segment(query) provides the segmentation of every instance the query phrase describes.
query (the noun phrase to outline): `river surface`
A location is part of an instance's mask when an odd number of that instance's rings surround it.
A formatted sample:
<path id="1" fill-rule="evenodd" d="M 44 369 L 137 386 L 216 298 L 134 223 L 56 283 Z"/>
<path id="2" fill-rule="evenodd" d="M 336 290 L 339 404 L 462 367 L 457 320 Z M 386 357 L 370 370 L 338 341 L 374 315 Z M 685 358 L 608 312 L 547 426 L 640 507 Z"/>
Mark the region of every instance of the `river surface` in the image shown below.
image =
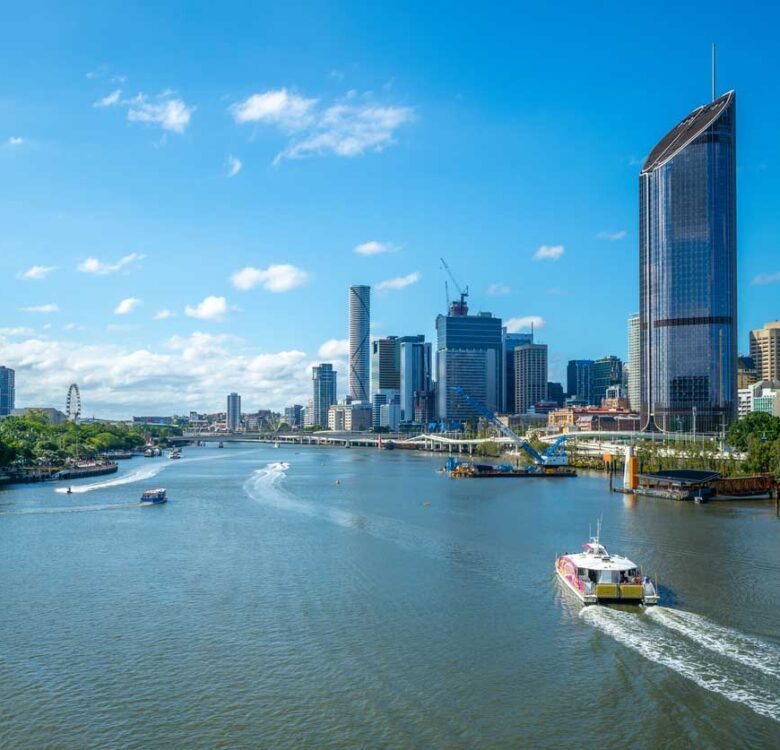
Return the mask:
<path id="1" fill-rule="evenodd" d="M 697 505 L 611 495 L 602 475 L 554 480 L 451 480 L 435 471 L 443 459 L 399 451 L 230 445 L 226 449 L 185 447 L 182 461 L 138 458 L 121 463 L 119 475 L 77 481 L 70 496 L 56 483 L 0 489 L 0 748 L 346 748 L 779 747 L 780 743 L 780 523 L 770 502 Z M 602 542 L 658 575 L 664 606 L 648 610 L 580 606 L 552 575 L 556 552 L 578 550 L 596 519 L 603 518 Z M 165 485 L 171 500 L 163 507 L 138 507 L 141 491 Z"/>

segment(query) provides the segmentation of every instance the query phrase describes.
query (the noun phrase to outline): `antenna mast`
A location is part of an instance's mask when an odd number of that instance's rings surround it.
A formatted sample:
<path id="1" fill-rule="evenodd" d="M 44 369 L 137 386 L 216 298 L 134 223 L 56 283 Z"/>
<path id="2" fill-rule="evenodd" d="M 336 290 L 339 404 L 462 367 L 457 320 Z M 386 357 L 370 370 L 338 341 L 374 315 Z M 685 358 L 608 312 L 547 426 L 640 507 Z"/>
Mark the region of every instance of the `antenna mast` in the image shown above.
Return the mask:
<path id="1" fill-rule="evenodd" d="M 716 45 L 713 41 L 712 46 L 712 76 L 711 74 L 712 82 L 712 101 L 714 102 L 716 98 Z"/>

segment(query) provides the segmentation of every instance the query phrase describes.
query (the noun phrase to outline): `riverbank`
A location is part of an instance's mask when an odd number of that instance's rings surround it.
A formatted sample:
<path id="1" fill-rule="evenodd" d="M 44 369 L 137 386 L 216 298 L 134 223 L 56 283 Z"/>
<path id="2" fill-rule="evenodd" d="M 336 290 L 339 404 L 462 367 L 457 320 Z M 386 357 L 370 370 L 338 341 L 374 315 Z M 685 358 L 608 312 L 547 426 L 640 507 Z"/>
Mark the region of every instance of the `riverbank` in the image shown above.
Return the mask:
<path id="1" fill-rule="evenodd" d="M 86 478 L 111 474 L 118 472 L 118 465 L 114 460 L 90 465 L 77 465 L 69 467 L 37 467 L 33 469 L 12 469 L 0 474 L 0 485 L 26 484 L 53 481 L 62 481 Z"/>

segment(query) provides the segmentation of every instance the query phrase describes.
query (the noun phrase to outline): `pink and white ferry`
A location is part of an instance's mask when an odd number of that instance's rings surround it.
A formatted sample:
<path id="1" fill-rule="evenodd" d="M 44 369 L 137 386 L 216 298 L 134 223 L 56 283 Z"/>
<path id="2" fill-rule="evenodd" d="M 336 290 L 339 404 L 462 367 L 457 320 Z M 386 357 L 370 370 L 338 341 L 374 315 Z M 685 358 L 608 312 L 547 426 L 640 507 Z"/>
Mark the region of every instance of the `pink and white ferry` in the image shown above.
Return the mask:
<path id="1" fill-rule="evenodd" d="M 648 577 L 643 575 L 641 569 L 629 559 L 620 555 L 610 555 L 599 540 L 601 524 L 597 524 L 597 534 L 583 545 L 584 552 L 577 553 L 569 553 L 559 556 L 556 561 L 556 572 L 565 585 L 585 604 L 614 603 L 620 602 L 632 604 L 655 605 L 660 599 L 656 586 Z"/>

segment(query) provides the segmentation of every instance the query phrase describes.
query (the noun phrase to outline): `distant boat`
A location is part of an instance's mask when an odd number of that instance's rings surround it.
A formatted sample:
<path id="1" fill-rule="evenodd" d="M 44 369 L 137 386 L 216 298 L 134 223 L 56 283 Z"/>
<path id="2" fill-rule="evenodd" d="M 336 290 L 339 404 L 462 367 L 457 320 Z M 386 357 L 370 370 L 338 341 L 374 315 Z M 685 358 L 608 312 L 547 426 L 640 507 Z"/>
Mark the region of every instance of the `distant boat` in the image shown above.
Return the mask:
<path id="1" fill-rule="evenodd" d="M 218 444 L 218 448 L 224 448 L 224 444 L 221 440 Z"/>
<path id="2" fill-rule="evenodd" d="M 144 452 L 144 457 L 152 457 L 154 456 L 154 452 L 151 448 L 147 448 Z"/>
<path id="3" fill-rule="evenodd" d="M 140 504 L 144 506 L 157 505 L 163 504 L 167 502 L 166 490 L 162 487 L 157 489 L 149 490 L 142 493 Z"/>
<path id="4" fill-rule="evenodd" d="M 170 459 L 180 459 L 181 457 L 181 453 L 178 449 L 174 448 L 174 449 L 170 451 L 169 456 Z"/>
<path id="5" fill-rule="evenodd" d="M 277 441 L 278 442 L 274 442 L 273 447 L 275 448 L 279 448 L 279 442 Z"/>

